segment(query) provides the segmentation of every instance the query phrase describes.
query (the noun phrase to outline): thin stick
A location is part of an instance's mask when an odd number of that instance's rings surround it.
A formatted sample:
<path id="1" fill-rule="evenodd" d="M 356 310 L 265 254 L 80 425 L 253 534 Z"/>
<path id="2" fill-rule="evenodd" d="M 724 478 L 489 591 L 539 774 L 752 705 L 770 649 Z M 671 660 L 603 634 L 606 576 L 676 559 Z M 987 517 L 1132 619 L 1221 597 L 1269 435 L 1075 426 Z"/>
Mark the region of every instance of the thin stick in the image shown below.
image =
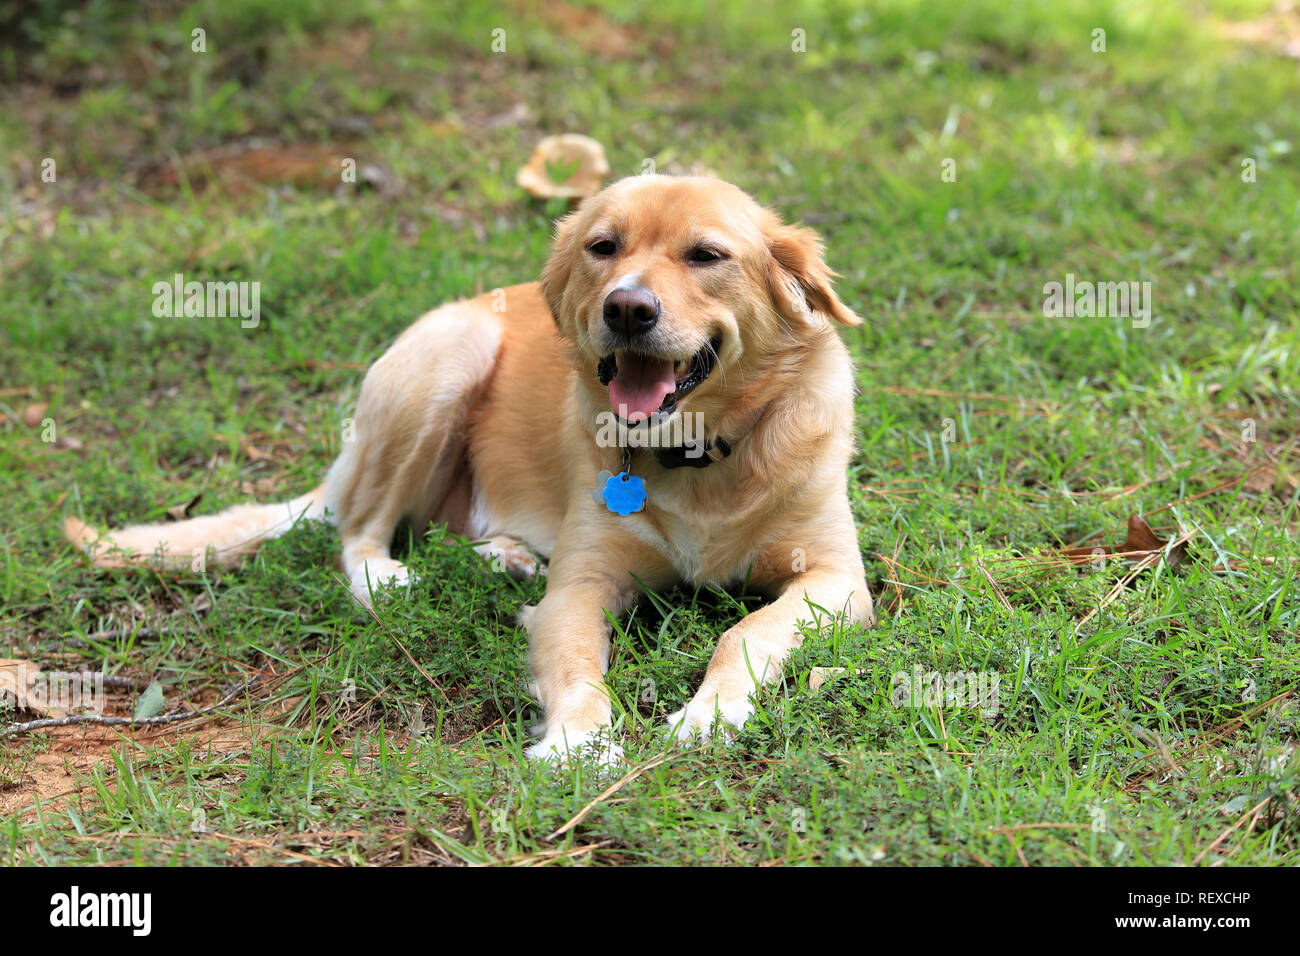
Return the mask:
<path id="1" fill-rule="evenodd" d="M 230 841 L 285 855 L 304 862 L 330 867 L 339 867 L 343 865 L 330 860 L 312 857 L 281 847 L 277 847 L 259 840 L 235 836 L 214 831 L 207 831 L 202 835 L 213 838 Z"/>
<path id="2" fill-rule="evenodd" d="M 176 714 L 144 718 L 124 717 L 109 717 L 97 715 L 76 715 L 60 718 L 49 718 L 11 725 L 0 730 L 0 737 L 13 735 L 46 728 L 86 724 L 101 726 L 142 726 L 166 724 L 212 714 L 235 698 L 248 690 L 261 679 L 259 677 L 245 683 L 228 694 L 215 704 L 207 708 L 192 710 Z"/>
<path id="3" fill-rule="evenodd" d="M 1249 818 L 1253 818 L 1255 814 L 1274 798 L 1270 795 L 1244 814 L 1199 854 L 1192 861 L 1191 865 L 1195 866 L 1200 864 L 1203 859 L 1226 839 L 1238 827 Z"/>
<path id="4" fill-rule="evenodd" d="M 1084 626 L 1119 597 L 1125 589 L 1140 573 L 1158 562 L 1165 553 L 1172 553 L 1173 549 L 1189 540 L 1196 535 L 1197 531 L 1193 529 L 1172 542 L 1167 544 L 1159 550 L 1147 553 L 1146 557 L 1139 561 L 1127 575 L 1117 583 L 1098 605 L 1094 608 L 1076 625 L 1075 632 L 1076 638 Z"/>
<path id="5" fill-rule="evenodd" d="M 977 562 L 977 566 L 991 587 L 1000 604 L 1008 611 L 1014 610 L 997 582 L 981 562 Z"/>
<path id="6" fill-rule="evenodd" d="M 646 771 L 661 764 L 669 758 L 670 754 L 665 754 L 629 772 L 609 787 L 589 803 L 561 827 L 549 835 L 546 839 L 551 841 L 564 834 L 576 826 L 598 805 L 634 779 Z"/>
<path id="7" fill-rule="evenodd" d="M 131 626 L 93 632 L 83 637 L 71 636 L 63 639 L 62 643 L 74 646 L 84 646 L 92 641 L 103 640 L 114 640 L 132 636 L 142 638 L 163 636 L 171 632 L 173 628 L 169 626 L 157 628 L 145 626 L 137 627 Z"/>
<path id="8" fill-rule="evenodd" d="M 1178 755 L 1185 757 L 1224 741 L 1247 721 L 1280 701 L 1293 695 L 1294 690 L 1288 690 L 1262 703 L 1248 711 L 1194 737 L 1195 742 L 1186 744 L 1177 750 Z M 1155 771 L 1147 770 L 1129 779 L 1125 784 L 1125 789 L 1132 788 L 1149 777 Z"/>
<path id="9" fill-rule="evenodd" d="M 425 670 L 404 645 L 396 636 L 385 622 L 374 611 L 372 604 L 363 605 L 372 618 L 383 628 L 385 632 L 397 645 L 408 659 L 419 672 L 438 692 L 448 707 L 453 707 L 452 703 L 436 680 Z M 335 576 L 346 589 L 350 587 L 347 581 L 340 575 Z"/>
<path id="10" fill-rule="evenodd" d="M 613 841 L 605 840 L 597 843 L 587 844 L 567 849 L 558 849 L 542 851 L 532 854 L 526 854 L 499 861 L 499 863 L 516 867 L 527 867 L 546 866 L 558 859 L 573 858 L 593 851 L 609 845 Z M 497 865 L 491 862 L 490 864 L 474 864 L 478 866 Z"/>

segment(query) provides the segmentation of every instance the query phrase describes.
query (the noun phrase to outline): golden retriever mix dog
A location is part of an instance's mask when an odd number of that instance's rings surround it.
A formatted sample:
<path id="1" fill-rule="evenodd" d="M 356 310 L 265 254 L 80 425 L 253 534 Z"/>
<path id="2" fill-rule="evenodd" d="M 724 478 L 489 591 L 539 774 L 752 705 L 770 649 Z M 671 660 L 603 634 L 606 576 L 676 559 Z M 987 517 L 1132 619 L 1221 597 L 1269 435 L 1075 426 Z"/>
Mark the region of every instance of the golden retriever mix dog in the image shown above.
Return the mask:
<path id="1" fill-rule="evenodd" d="M 366 374 L 355 416 L 355 432 L 319 487 L 287 503 L 237 506 L 214 516 L 99 534 L 73 517 L 66 532 L 101 568 L 145 564 L 184 568 L 210 548 L 226 567 L 303 519 L 330 520 L 340 531 L 343 568 L 358 601 L 408 580 L 407 569 L 389 555 L 395 528 L 405 518 L 421 527 L 432 521 L 479 542 L 476 549 L 516 576 L 538 572 L 536 553 L 550 560 L 545 598 L 519 615 L 530 636 L 529 662 L 546 723 L 530 757 L 560 756 L 598 741 L 606 759 L 620 753 L 606 738 L 612 707 L 603 678 L 609 655 L 608 615 L 626 613 L 644 588 L 748 581 L 774 598 L 723 633 L 697 694 L 667 722 L 677 738 L 709 734 L 716 718 L 738 729 L 750 714 L 755 687 L 780 675 L 784 659 L 822 612 L 869 624 L 874 614 L 847 494 L 854 388 L 850 358 L 833 325 L 861 322 L 835 295 L 815 232 L 785 224 L 731 184 L 709 178 L 644 175 L 615 182 L 561 221 L 541 280 L 437 308 L 406 330 Z"/>

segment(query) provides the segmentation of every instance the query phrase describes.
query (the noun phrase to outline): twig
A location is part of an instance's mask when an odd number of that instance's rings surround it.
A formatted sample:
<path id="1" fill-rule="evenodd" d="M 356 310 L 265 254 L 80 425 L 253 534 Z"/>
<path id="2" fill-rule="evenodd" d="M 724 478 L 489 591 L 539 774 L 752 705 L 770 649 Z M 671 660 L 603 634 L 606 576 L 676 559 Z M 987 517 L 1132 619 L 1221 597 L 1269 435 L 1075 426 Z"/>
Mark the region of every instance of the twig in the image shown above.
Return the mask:
<path id="1" fill-rule="evenodd" d="M 1248 720 L 1294 694 L 1295 690 L 1287 690 L 1260 704 L 1246 712 L 1198 735 L 1194 738 L 1195 742 L 1186 744 L 1178 748 L 1177 753 L 1181 756 L 1187 756 L 1224 741 Z M 1127 780 L 1125 784 L 1126 789 L 1132 788 L 1152 775 L 1153 769 L 1142 772 Z"/>
<path id="2" fill-rule="evenodd" d="M 531 854 L 525 854 L 499 861 L 501 864 L 518 867 L 523 866 L 545 866 L 559 859 L 571 858 L 585 854 L 609 845 L 612 840 L 604 840 L 596 843 L 582 845 L 566 849 L 557 849 L 542 851 Z M 489 862 L 489 864 L 474 864 L 478 866 L 497 865 Z"/>
<path id="3" fill-rule="evenodd" d="M 174 629 L 169 626 L 155 628 L 146 626 L 142 627 L 130 626 L 99 631 L 88 634 L 84 637 L 71 636 L 63 639 L 62 644 L 77 646 L 83 646 L 93 641 L 106 640 L 114 640 L 126 637 L 160 637 L 168 634 Z"/>
<path id="4" fill-rule="evenodd" d="M 1194 537 L 1197 531 L 1193 529 L 1175 540 L 1164 545 L 1160 550 L 1148 552 L 1144 558 L 1137 563 L 1127 575 L 1118 582 L 1096 607 L 1091 610 L 1075 627 L 1076 638 L 1085 625 L 1118 598 L 1132 581 L 1143 571 L 1155 564 L 1167 553 L 1172 553 L 1173 549 Z"/>
<path id="5" fill-rule="evenodd" d="M 235 836 L 214 831 L 205 831 L 202 835 L 213 838 L 230 841 L 285 855 L 304 862 L 330 867 L 339 867 L 343 865 L 331 860 L 312 857 L 281 847 L 277 847 L 260 840 Z"/>
<path id="6" fill-rule="evenodd" d="M 1226 839 L 1238 827 L 1249 818 L 1253 820 L 1258 812 L 1274 798 L 1270 794 L 1254 807 L 1243 815 L 1191 861 L 1191 865 L 1195 866 L 1200 864 L 1203 859 Z"/>
<path id="7" fill-rule="evenodd" d="M 117 675 L 109 675 L 83 668 L 74 672 L 79 677 L 101 681 L 107 687 L 130 690 L 141 690 L 147 687 L 147 682 L 133 678 Z"/>
<path id="8" fill-rule="evenodd" d="M 641 766 L 630 771 L 600 794 L 583 808 L 562 826 L 547 837 L 547 841 L 552 841 L 577 826 L 596 806 L 643 773 L 663 763 L 669 758 L 670 754 L 665 754 Z"/>
<path id="9" fill-rule="evenodd" d="M 981 562 L 977 562 L 977 566 L 991 587 L 1000 604 L 1008 611 L 1014 610 L 997 582 Z"/>
<path id="10" fill-rule="evenodd" d="M 372 618 L 383 628 L 385 632 L 397 645 L 408 659 L 419 672 L 438 692 L 448 707 L 453 707 L 452 703 L 436 680 L 427 672 L 392 631 L 388 624 L 379 617 L 374 610 L 372 604 L 368 603 L 363 605 Z M 340 574 L 336 576 L 341 585 L 348 589 L 349 584 Z"/>
<path id="11" fill-rule="evenodd" d="M 241 685 L 210 707 L 176 714 L 144 718 L 126 717 L 109 717 L 97 715 L 74 715 L 61 718 L 48 718 L 11 725 L 0 730 L 0 737 L 24 733 L 40 729 L 85 724 L 101 726 L 145 726 L 171 723 L 212 714 L 249 689 L 261 679 L 261 675 Z"/>

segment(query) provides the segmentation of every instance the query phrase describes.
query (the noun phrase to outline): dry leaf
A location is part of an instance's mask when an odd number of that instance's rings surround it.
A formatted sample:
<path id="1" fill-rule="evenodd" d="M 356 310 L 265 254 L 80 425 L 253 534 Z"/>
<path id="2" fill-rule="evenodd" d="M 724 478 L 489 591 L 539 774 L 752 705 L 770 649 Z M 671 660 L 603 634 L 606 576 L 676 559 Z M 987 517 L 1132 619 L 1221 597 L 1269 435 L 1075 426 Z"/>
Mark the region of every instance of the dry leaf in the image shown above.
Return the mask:
<path id="1" fill-rule="evenodd" d="M 191 510 L 202 498 L 202 492 L 199 492 L 186 503 L 172 506 L 166 509 L 167 516 L 176 521 L 183 521 L 187 519 Z"/>
<path id="2" fill-rule="evenodd" d="M 26 405 L 16 416 L 29 428 L 35 428 L 41 424 L 49 407 L 48 401 Z M 0 412 L 0 425 L 5 424 L 9 419 L 8 415 Z"/>
<path id="3" fill-rule="evenodd" d="M 1162 543 L 1146 521 L 1135 513 L 1129 517 L 1126 538 L 1121 547 L 1122 552 L 1151 551 L 1160 548 Z"/>
<path id="4" fill-rule="evenodd" d="M 1168 542 L 1157 537 L 1145 519 L 1135 514 L 1130 516 L 1128 523 L 1128 533 L 1121 550 L 1125 552 L 1152 552 L 1163 551 Z M 1185 560 L 1187 542 L 1180 542 L 1165 557 L 1170 567 L 1176 567 Z M 1140 560 L 1146 554 L 1129 554 L 1130 557 Z"/>
<path id="5" fill-rule="evenodd" d="M 1089 546 L 1061 549 L 1060 554 L 1069 559 L 1074 564 L 1079 565 L 1105 561 L 1106 557 L 1113 554 L 1112 549 L 1106 546 L 1094 545 Z"/>
<path id="6" fill-rule="evenodd" d="M 1120 556 L 1131 562 L 1139 561 L 1151 553 L 1163 551 L 1167 542 L 1156 535 L 1146 520 L 1137 514 L 1129 516 L 1126 537 L 1119 549 L 1098 545 L 1061 549 L 1060 554 L 1075 564 L 1087 564 L 1104 561 L 1107 557 Z M 1187 542 L 1181 542 L 1171 550 L 1167 558 L 1170 567 L 1179 566 L 1185 559 Z"/>
<path id="7" fill-rule="evenodd" d="M 34 403 L 27 406 L 22 413 L 24 424 L 31 428 L 37 427 L 42 422 L 49 407 L 49 403 Z"/>
<path id="8" fill-rule="evenodd" d="M 1273 494 L 1285 500 L 1292 496 L 1300 483 L 1294 475 L 1290 474 L 1283 464 L 1270 462 L 1251 471 L 1243 484 L 1243 489 L 1255 495 Z"/>
<path id="9" fill-rule="evenodd" d="M 241 452 L 251 461 L 270 460 L 272 457 L 269 453 L 257 447 L 251 442 L 246 441 L 241 444 Z"/>
<path id="10" fill-rule="evenodd" d="M 528 162 L 517 174 L 517 183 L 537 198 L 585 198 L 596 193 L 611 172 L 602 145 L 592 138 L 578 134 L 564 134 L 545 138 L 538 144 Z"/>
<path id="11" fill-rule="evenodd" d="M 842 676 L 846 672 L 846 668 L 840 667 L 814 667 L 810 670 L 808 682 L 810 690 L 815 692 L 820 689 L 826 681 Z"/>

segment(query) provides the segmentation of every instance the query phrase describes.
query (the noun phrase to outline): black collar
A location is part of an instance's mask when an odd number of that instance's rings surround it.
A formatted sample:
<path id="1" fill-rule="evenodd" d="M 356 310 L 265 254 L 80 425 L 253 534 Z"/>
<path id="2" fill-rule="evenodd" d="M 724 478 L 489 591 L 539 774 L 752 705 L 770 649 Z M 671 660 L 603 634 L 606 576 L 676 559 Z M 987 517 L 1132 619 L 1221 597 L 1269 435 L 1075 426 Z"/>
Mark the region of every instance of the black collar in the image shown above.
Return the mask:
<path id="1" fill-rule="evenodd" d="M 715 462 L 722 461 L 732 453 L 731 443 L 722 437 L 718 436 L 714 438 L 674 447 L 652 447 L 652 451 L 659 464 L 666 469 L 673 469 L 681 467 L 704 468 Z M 742 437 L 754 431 L 765 415 L 770 405 L 770 401 L 756 411 L 742 430 Z"/>
<path id="2" fill-rule="evenodd" d="M 732 452 L 732 444 L 722 437 L 718 436 L 712 439 L 705 439 L 701 442 L 686 443 L 681 446 L 662 447 L 652 446 L 650 449 L 660 466 L 670 470 L 682 467 L 705 468 L 730 456 Z M 746 435 L 754 430 L 767 412 L 770 403 L 763 405 L 751 418 L 748 427 L 745 431 Z M 627 471 L 630 461 L 631 447 L 624 447 L 623 471 Z"/>
<path id="3" fill-rule="evenodd" d="M 731 445 L 723 438 L 719 436 L 714 439 L 672 447 L 651 447 L 653 454 L 660 465 L 666 469 L 673 469 L 682 467 L 705 468 L 716 461 L 720 461 L 731 455 Z"/>

